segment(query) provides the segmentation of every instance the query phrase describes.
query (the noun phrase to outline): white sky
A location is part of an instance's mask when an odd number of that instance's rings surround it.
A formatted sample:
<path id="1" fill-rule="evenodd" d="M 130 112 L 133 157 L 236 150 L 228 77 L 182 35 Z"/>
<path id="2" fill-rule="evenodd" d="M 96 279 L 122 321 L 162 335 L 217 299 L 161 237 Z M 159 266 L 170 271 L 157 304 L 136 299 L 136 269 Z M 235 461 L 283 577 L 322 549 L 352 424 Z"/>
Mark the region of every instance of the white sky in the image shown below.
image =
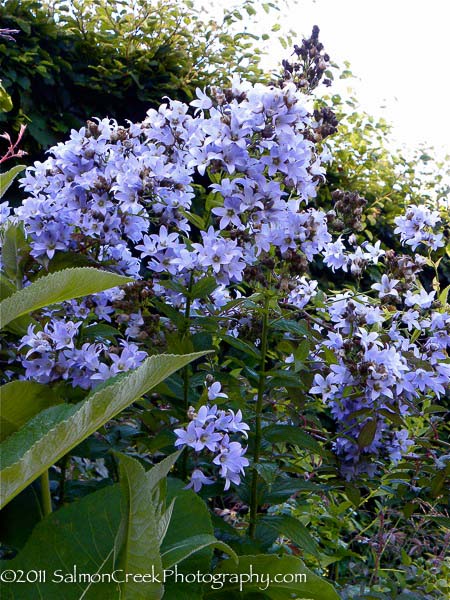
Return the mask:
<path id="1" fill-rule="evenodd" d="M 288 10 L 283 8 L 280 20 L 285 30 L 294 29 L 298 32 L 298 44 L 304 36 L 309 37 L 314 23 L 321 29 L 320 39 L 333 60 L 342 66 L 346 59 L 351 63 L 351 70 L 359 78 L 340 82 L 338 91 L 342 92 L 350 82 L 363 109 L 371 114 L 383 116 L 394 125 L 393 135 L 398 143 L 413 148 L 423 142 L 436 148 L 439 155 L 450 154 L 450 0 L 299 0 Z M 270 33 L 271 24 L 261 7 L 257 17 L 245 18 L 247 31 Z M 268 64 L 275 67 L 286 54 L 278 43 L 271 42 Z M 212 0 L 212 6 L 224 3 Z"/>

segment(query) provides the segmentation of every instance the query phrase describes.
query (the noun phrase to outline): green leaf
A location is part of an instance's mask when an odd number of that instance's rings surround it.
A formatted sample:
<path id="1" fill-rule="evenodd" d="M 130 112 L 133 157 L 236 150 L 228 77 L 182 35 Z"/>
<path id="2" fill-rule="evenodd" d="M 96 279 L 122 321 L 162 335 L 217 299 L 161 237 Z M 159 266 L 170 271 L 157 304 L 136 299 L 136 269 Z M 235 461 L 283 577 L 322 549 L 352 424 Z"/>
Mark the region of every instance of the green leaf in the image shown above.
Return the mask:
<path id="1" fill-rule="evenodd" d="M 442 492 L 448 474 L 447 471 L 450 471 L 450 463 L 447 468 L 437 472 L 434 476 L 431 481 L 431 494 L 433 498 L 437 498 Z"/>
<path id="2" fill-rule="evenodd" d="M 376 420 L 370 420 L 365 423 L 360 432 L 358 438 L 357 442 L 359 447 L 362 448 L 369 446 L 372 442 L 375 436 L 377 428 L 377 424 Z"/>
<path id="3" fill-rule="evenodd" d="M 0 173 L 0 197 L 1 199 L 11 185 L 18 174 L 26 168 L 26 165 L 17 165 L 4 173 Z"/>
<path id="4" fill-rule="evenodd" d="M 169 549 L 192 536 L 192 534 L 213 536 L 214 532 L 209 511 L 204 501 L 193 491 L 184 489 L 184 483 L 176 479 L 168 478 L 167 495 L 168 502 L 175 498 L 175 502 L 171 519 L 166 535 L 161 546 L 162 555 Z M 212 546 L 206 546 L 183 560 L 177 567 L 178 572 L 184 574 L 197 572 L 206 573 L 210 572 L 212 553 Z M 168 577 L 165 587 L 164 600 L 179 600 L 185 598 L 189 600 L 196 598 L 197 594 L 202 598 L 202 588 L 200 584 L 177 584 L 174 579 Z"/>
<path id="5" fill-rule="evenodd" d="M 29 248 L 26 239 L 23 224 L 10 224 L 2 235 L 2 255 L 3 269 L 8 278 L 17 286 L 21 286 L 23 277 L 21 262 L 28 252 Z M 0 303 L 1 308 L 4 303 Z"/>
<path id="6" fill-rule="evenodd" d="M 123 569 L 124 573 L 141 574 L 148 573 L 151 565 L 157 574 L 161 576 L 163 571 L 159 547 L 158 524 L 152 488 L 149 484 L 147 473 L 138 461 L 122 454 L 119 463 L 121 492 L 121 521 L 114 545 L 115 568 Z M 162 597 L 164 589 L 162 584 L 156 581 L 146 582 L 141 581 L 136 582 L 131 578 L 126 582 L 121 584 L 122 597 L 126 600 L 158 600 Z"/>
<path id="7" fill-rule="evenodd" d="M 438 298 L 440 303 L 444 305 L 447 303 L 449 293 L 450 289 L 450 285 L 449 285 L 442 291 Z"/>
<path id="8" fill-rule="evenodd" d="M 308 553 L 318 557 L 319 555 L 319 550 L 318 545 L 305 526 L 301 521 L 289 515 L 265 516 L 260 522 L 264 525 L 273 529 L 278 533 L 285 535 L 301 549 Z"/>
<path id="9" fill-rule="evenodd" d="M 52 273 L 69 268 L 82 267 L 101 268 L 102 265 L 89 256 L 78 252 L 60 251 L 55 253 L 54 257 L 49 262 L 47 268 L 48 273 Z M 47 273 L 40 271 L 36 278 L 38 278 Z"/>
<path id="10" fill-rule="evenodd" d="M 1 532 L 1 536 L 2 544 L 6 545 L 18 550 L 23 548 L 37 523 L 43 519 L 40 481 L 35 481 L 17 496 L 0 512 Z"/>
<path id="11" fill-rule="evenodd" d="M 361 502 L 361 493 L 358 487 L 354 485 L 347 484 L 345 487 L 345 492 L 348 498 L 356 508 L 359 506 Z"/>
<path id="12" fill-rule="evenodd" d="M 2 585 L 2 600 L 40 599 L 51 600 L 79 600 L 84 593 L 83 600 L 108 600 L 117 597 L 117 583 L 96 583 L 87 590 L 88 583 L 59 583 L 51 582 L 56 572 L 56 580 L 63 574 L 73 573 L 74 565 L 79 573 L 112 573 L 114 569 L 113 560 L 114 540 L 120 521 L 120 485 L 106 487 L 62 508 L 48 516 L 36 525 L 22 550 L 13 560 L 1 562 L 2 569 L 14 569 L 29 570 L 31 565 L 33 569 L 47 571 L 46 583 L 14 584 Z"/>
<path id="13" fill-rule="evenodd" d="M 291 598 L 314 600 L 339 600 L 339 596 L 331 585 L 308 569 L 301 560 L 293 556 L 257 555 L 253 556 L 240 556 L 237 568 L 232 560 L 223 561 L 214 573 L 222 573 L 242 575 L 241 579 L 243 591 L 239 591 L 241 584 L 237 576 L 234 580 L 228 574 L 223 589 L 217 590 L 205 589 L 205 598 L 224 599 L 229 600 L 231 596 L 235 600 L 247 598 L 264 597 L 273 600 L 284 600 Z M 259 581 L 254 577 L 250 580 L 250 573 L 259 575 Z"/>
<path id="14" fill-rule="evenodd" d="M 430 520 L 437 523 L 445 528 L 450 529 L 450 517 L 442 516 L 429 516 L 431 517 L 426 517 Z"/>
<path id="15" fill-rule="evenodd" d="M 116 337 L 121 335 L 119 331 L 115 328 L 109 325 L 103 323 L 99 323 L 86 327 L 81 330 L 81 337 L 82 341 L 87 340 L 109 340 L 116 344 Z"/>
<path id="16" fill-rule="evenodd" d="M 200 216 L 194 213 L 185 210 L 179 207 L 178 209 L 181 215 L 182 215 L 191 223 L 200 230 L 205 230 L 205 219 Z"/>
<path id="17" fill-rule="evenodd" d="M 260 353 L 258 349 L 254 347 L 240 339 L 232 336 L 227 335 L 223 335 L 221 339 L 231 346 L 256 359 L 260 359 Z"/>
<path id="18" fill-rule="evenodd" d="M 153 304 L 157 310 L 168 317 L 178 328 L 182 328 L 185 322 L 185 317 L 180 311 L 173 307 L 155 299 L 153 300 Z"/>
<path id="19" fill-rule="evenodd" d="M 302 430 L 300 426 L 282 425 L 273 425 L 263 429 L 263 438 L 272 443 L 278 443 L 280 442 L 293 444 L 305 449 L 307 449 L 317 454 L 322 455 L 326 452 L 316 440 Z"/>
<path id="20" fill-rule="evenodd" d="M 191 299 L 204 298 L 213 292 L 218 286 L 217 282 L 215 277 L 205 277 L 194 284 L 189 295 Z"/>
<path id="21" fill-rule="evenodd" d="M 219 549 L 229 555 L 237 564 L 238 558 L 235 552 L 226 544 L 218 540 L 212 535 L 203 534 L 190 537 L 186 539 L 182 539 L 174 545 L 168 547 L 162 555 L 163 565 L 164 569 L 169 569 L 200 550 L 210 547 Z"/>
<path id="22" fill-rule="evenodd" d="M 92 392 L 86 399 L 76 405 L 61 405 L 49 408 L 38 414 L 21 429 L 10 436 L 0 445 L 2 464 L 0 475 L 0 506 L 4 505 L 32 481 L 83 440 L 175 371 L 206 353 L 202 352 L 188 355 L 160 355 L 149 357 L 138 369 L 112 380 L 97 391 Z"/>
<path id="23" fill-rule="evenodd" d="M 151 470 L 147 474 L 148 483 L 151 490 L 153 490 L 157 486 L 160 481 L 166 477 L 180 455 L 183 450 L 178 450 L 165 458 L 160 462 L 153 466 Z"/>
<path id="24" fill-rule="evenodd" d="M 281 319 L 274 321 L 270 324 L 270 328 L 274 330 L 287 332 L 296 335 L 303 337 L 310 336 L 310 332 L 308 330 L 303 324 L 293 320 Z"/>
<path id="25" fill-rule="evenodd" d="M 295 360 L 301 363 L 304 363 L 307 359 L 309 355 L 310 351 L 310 343 L 308 339 L 304 339 L 299 345 L 297 349 L 295 350 L 294 354 Z"/>
<path id="26" fill-rule="evenodd" d="M 262 503 L 273 504 L 278 504 L 284 502 L 293 495 L 299 492 L 319 493 L 331 488 L 325 485 L 315 483 L 303 479 L 290 477 L 289 479 L 277 482 L 270 487 L 265 489 L 261 499 Z"/>
<path id="27" fill-rule="evenodd" d="M 0 81 L 0 113 L 7 112 L 8 112 L 13 109 L 13 104 L 10 96 L 6 91 Z"/>
<path id="28" fill-rule="evenodd" d="M 4 441 L 3 440 L 21 427 L 34 416 L 43 410 L 49 407 L 60 403 L 61 401 L 48 386 L 34 382 L 28 381 L 14 381 L 0 387 L 0 441 Z"/>
<path id="29" fill-rule="evenodd" d="M 185 296 L 188 292 L 187 287 L 171 279 L 166 279 L 164 280 L 160 280 L 159 284 L 166 288 L 181 294 Z"/>
<path id="30" fill-rule="evenodd" d="M 95 293 L 130 282 L 132 279 L 106 271 L 90 268 L 66 269 L 43 277 L 29 286 L 16 292 L 2 301 L 0 305 L 0 329 L 15 319 L 40 308 L 67 300 Z"/>
<path id="31" fill-rule="evenodd" d="M 16 291 L 16 287 L 1 273 L 0 274 L 0 300 L 2 300 L 7 297 L 11 295 Z"/>
<path id="32" fill-rule="evenodd" d="M 276 463 L 259 463 L 254 465 L 254 469 L 256 470 L 258 474 L 268 485 L 272 485 L 275 482 L 279 475 L 279 465 Z"/>
<path id="33" fill-rule="evenodd" d="M 390 409 L 380 409 L 378 413 L 384 416 L 393 423 L 399 426 L 404 427 L 406 428 L 407 426 L 405 422 L 399 414 Z"/>

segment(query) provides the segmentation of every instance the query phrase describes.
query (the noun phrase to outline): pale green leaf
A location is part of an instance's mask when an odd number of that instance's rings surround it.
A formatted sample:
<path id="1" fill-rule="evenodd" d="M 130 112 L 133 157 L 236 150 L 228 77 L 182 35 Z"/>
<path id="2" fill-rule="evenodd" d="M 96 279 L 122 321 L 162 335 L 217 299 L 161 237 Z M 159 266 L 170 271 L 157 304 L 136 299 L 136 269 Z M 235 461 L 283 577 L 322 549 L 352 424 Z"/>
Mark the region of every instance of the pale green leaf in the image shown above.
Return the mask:
<path id="1" fill-rule="evenodd" d="M 450 285 L 449 285 L 440 293 L 439 298 L 438 298 L 440 303 L 444 305 L 447 304 L 449 292 L 450 290 Z"/>
<path id="2" fill-rule="evenodd" d="M 169 527 L 172 516 L 175 503 L 175 497 L 169 505 L 166 510 L 162 512 L 159 519 L 158 526 L 158 537 L 160 545 L 164 539 Z"/>
<path id="3" fill-rule="evenodd" d="M 92 268 L 75 268 L 59 271 L 41 278 L 27 287 L 16 292 L 2 301 L 0 305 L 0 330 L 16 318 L 43 307 L 67 300 L 84 296 L 95 293 L 130 282 L 132 279 L 114 273 Z"/>

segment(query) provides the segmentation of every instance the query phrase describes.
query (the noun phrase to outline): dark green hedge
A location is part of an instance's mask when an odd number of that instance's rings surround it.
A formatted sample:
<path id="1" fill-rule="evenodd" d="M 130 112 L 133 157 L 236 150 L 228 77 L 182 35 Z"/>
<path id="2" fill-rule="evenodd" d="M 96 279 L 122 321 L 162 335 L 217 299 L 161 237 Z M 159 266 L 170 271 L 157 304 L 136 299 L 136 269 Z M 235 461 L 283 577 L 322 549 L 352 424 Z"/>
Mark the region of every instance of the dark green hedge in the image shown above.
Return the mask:
<path id="1" fill-rule="evenodd" d="M 258 69 L 257 53 L 251 52 L 251 36 L 229 33 L 230 24 L 241 18 L 237 11 L 227 14 L 222 26 L 211 21 L 201 24 L 201 15 L 186 1 L 139 0 L 139 16 L 130 15 L 126 1 L 114 1 L 114 14 L 107 0 L 75 0 L 70 4 L 57 0 L 52 1 L 0 0 L 0 22 L 2 28 L 19 29 L 15 42 L 0 39 L 0 77 L 13 102 L 13 110 L 0 115 L 0 129 L 18 130 L 20 123 L 28 123 L 28 129 L 22 148 L 29 153 L 28 162 L 41 158 L 45 149 L 66 137 L 71 128 L 79 128 L 86 120 L 94 116 L 115 118 L 119 121 L 143 119 L 149 107 L 157 105 L 165 95 L 182 100 L 192 98 L 196 86 L 208 84 L 211 70 L 220 79 L 226 77 L 230 63 L 251 73 Z M 253 66 L 246 69 L 251 54 Z"/>

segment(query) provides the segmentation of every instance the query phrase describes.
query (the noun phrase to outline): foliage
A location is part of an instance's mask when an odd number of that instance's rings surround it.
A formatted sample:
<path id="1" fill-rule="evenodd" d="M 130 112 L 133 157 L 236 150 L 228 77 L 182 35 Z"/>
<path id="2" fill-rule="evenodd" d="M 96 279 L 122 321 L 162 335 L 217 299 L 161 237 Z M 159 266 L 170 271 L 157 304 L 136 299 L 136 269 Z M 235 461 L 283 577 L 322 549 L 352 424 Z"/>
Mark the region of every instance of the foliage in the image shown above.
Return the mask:
<path id="1" fill-rule="evenodd" d="M 225 544 L 219 541 L 210 532 L 180 539 L 180 531 L 175 528 L 181 511 L 185 515 L 189 505 L 201 504 L 202 510 L 192 511 L 193 523 L 200 532 L 207 530 L 209 517 L 204 505 L 195 498 L 191 492 L 179 491 L 175 497 L 159 485 L 178 457 L 178 452 L 167 459 L 165 474 L 161 472 L 160 463 L 146 472 L 139 462 L 124 455 L 120 455 L 119 462 L 121 478 L 120 489 L 118 485 L 94 493 L 46 518 L 37 526 L 23 550 L 16 559 L 8 563 L 8 568 L 21 568 L 27 564 L 36 564 L 38 568 L 57 573 L 56 581 L 22 586 L 21 594 L 27 593 L 29 598 L 40 597 L 59 598 L 63 584 L 66 598 L 93 597 L 107 598 L 120 591 L 123 598 L 162 598 L 163 586 L 157 582 L 130 581 L 121 583 L 108 581 L 100 585 L 87 583 L 81 587 L 58 583 L 58 578 L 66 573 L 67 561 L 88 572 L 101 574 L 115 571 L 118 581 L 124 579 L 125 572 L 136 575 L 147 571 L 152 564 L 156 576 L 163 576 L 163 567 L 169 571 L 174 553 L 174 538 L 178 543 L 178 547 L 186 549 L 178 555 L 180 561 L 213 545 L 236 559 L 234 552 Z M 63 554 L 42 554 L 41 548 L 49 545 L 66 550 Z M 20 597 L 12 592 L 10 598 Z"/>
<path id="2" fill-rule="evenodd" d="M 331 195 L 336 189 L 359 193 L 366 201 L 361 230 L 357 235 L 360 242 L 365 239 L 371 241 L 380 239 L 387 247 L 399 252 L 402 247 L 393 232 L 394 219 L 404 212 L 409 204 L 427 203 L 439 210 L 445 227 L 449 228 L 449 208 L 448 201 L 450 174 L 449 158 L 436 160 L 433 148 L 424 147 L 409 151 L 395 147 L 391 138 L 391 125 L 382 118 L 377 119 L 365 112 L 353 96 L 343 98 L 340 94 L 323 95 L 317 102 L 318 109 L 331 104 L 339 123 L 336 133 L 327 141 L 333 158 L 327 168 L 327 181 L 319 191 L 319 202 L 325 206 L 331 207 Z M 446 254 L 439 265 L 440 277 L 444 287 L 450 283 L 450 247 L 446 246 Z M 340 76 L 346 79 L 352 76 L 348 63 Z"/>
<path id="3" fill-rule="evenodd" d="M 78 129 L 86 120 L 98 115 L 117 119 L 122 122 L 126 119 L 141 120 L 150 106 L 154 106 L 164 96 L 192 99 L 196 85 L 205 85 L 212 71 L 219 82 L 229 75 L 229 64 L 235 71 L 261 76 L 258 61 L 259 52 L 251 35 L 234 26 L 244 14 L 254 14 L 253 4 L 248 0 L 240 7 L 226 10 L 222 24 L 211 17 L 205 20 L 204 11 L 188 0 L 184 2 L 147 0 L 131 3 L 124 1 L 116 2 L 114 11 L 106 0 L 92 2 L 84 0 L 51 2 L 7 0 L 0 5 L 0 18 L 3 25 L 17 30 L 16 43 L 0 38 L 1 77 L 4 83 L 3 108 L 7 113 L 0 114 L 0 123 L 16 129 L 23 123 L 28 123 L 28 134 L 23 146 L 32 161 L 42 157 L 42 151 L 64 138 L 72 128 Z M 8 104 L 6 93 L 12 98 L 12 106 Z"/>

